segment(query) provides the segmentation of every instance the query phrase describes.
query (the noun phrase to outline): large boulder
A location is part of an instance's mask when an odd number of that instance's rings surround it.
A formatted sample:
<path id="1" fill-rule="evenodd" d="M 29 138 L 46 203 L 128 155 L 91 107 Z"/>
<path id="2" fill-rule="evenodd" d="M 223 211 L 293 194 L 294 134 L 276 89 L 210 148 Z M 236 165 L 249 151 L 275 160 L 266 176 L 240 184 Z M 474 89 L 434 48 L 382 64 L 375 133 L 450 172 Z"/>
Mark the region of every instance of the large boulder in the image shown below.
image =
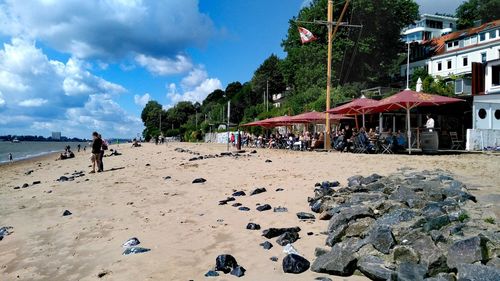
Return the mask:
<path id="1" fill-rule="evenodd" d="M 399 265 L 397 272 L 397 280 L 400 281 L 423 281 L 427 271 L 427 269 L 425 265 L 410 263 L 403 263 Z"/>
<path id="2" fill-rule="evenodd" d="M 263 236 L 269 239 L 280 236 L 281 235 L 286 232 L 299 232 L 301 231 L 300 227 L 292 227 L 288 228 L 271 228 L 264 230 L 262 236 Z"/>
<path id="3" fill-rule="evenodd" d="M 395 240 L 390 227 L 386 225 L 376 225 L 370 230 L 367 238 L 368 242 L 372 244 L 377 250 L 385 254 L 389 254 L 390 250 L 395 244 Z"/>
<path id="4" fill-rule="evenodd" d="M 348 237 L 364 237 L 369 228 L 374 224 L 375 221 L 376 220 L 370 217 L 366 217 L 366 218 L 357 219 L 357 220 L 349 222 L 347 229 L 345 231 L 345 236 Z"/>
<path id="5" fill-rule="evenodd" d="M 235 258 L 231 255 L 223 254 L 225 255 L 219 255 L 216 259 L 216 265 L 215 270 L 224 272 L 226 274 L 231 272 L 234 268 L 238 266 L 238 263 L 237 263 Z"/>
<path id="6" fill-rule="evenodd" d="M 298 232 L 286 232 L 281 235 L 280 235 L 276 241 L 278 245 L 285 246 L 288 244 L 291 244 L 298 240 L 299 239 L 299 235 Z"/>
<path id="7" fill-rule="evenodd" d="M 357 265 L 358 269 L 366 276 L 372 280 L 383 281 L 389 280 L 393 280 L 395 276 L 395 272 L 387 268 L 384 264 L 384 260 L 378 257 L 374 256 L 364 256 L 358 260 Z"/>
<path id="8" fill-rule="evenodd" d="M 448 267 L 446 263 L 446 257 L 442 250 L 434 244 L 433 240 L 429 236 L 422 234 L 420 237 L 412 241 L 411 242 L 411 247 L 419 254 L 420 260 L 420 264 L 426 266 L 427 270 L 430 275 L 434 275 L 441 272 L 448 272 Z"/>
<path id="9" fill-rule="evenodd" d="M 355 207 L 350 207 L 339 209 L 339 212 L 333 215 L 329 223 L 328 230 L 329 232 L 339 225 L 343 224 L 347 224 L 349 221 L 354 220 L 365 217 L 373 217 L 374 215 L 373 211 L 371 208 L 364 206 L 357 206 Z"/>
<path id="10" fill-rule="evenodd" d="M 495 281 L 500 280 L 500 269 L 479 264 L 461 264 L 458 268 L 458 274 L 457 272 L 458 281 Z"/>
<path id="11" fill-rule="evenodd" d="M 356 268 L 357 259 L 352 248 L 347 245 L 343 243 L 338 243 L 334 245 L 331 251 L 325 254 L 319 256 L 313 263 L 311 267 L 312 271 L 320 273 L 326 273 L 336 275 L 345 276 L 349 276 L 353 274 Z"/>
<path id="12" fill-rule="evenodd" d="M 288 254 L 283 260 L 282 264 L 283 270 L 285 273 L 289 273 L 296 274 L 302 273 L 308 270 L 310 266 L 310 262 L 306 259 L 303 257 L 296 254 Z"/>
<path id="13" fill-rule="evenodd" d="M 480 261 L 486 261 L 487 257 L 486 239 L 485 238 L 478 236 L 473 237 L 457 241 L 451 245 L 448 251 L 447 259 L 447 263 L 450 268 L 458 268 L 460 264 L 465 263 L 471 264 Z"/>
<path id="14" fill-rule="evenodd" d="M 419 253 L 409 246 L 403 246 L 399 245 L 394 248 L 393 255 L 393 260 L 397 263 L 395 264 L 408 263 L 412 263 L 416 264 L 420 262 L 420 257 Z"/>

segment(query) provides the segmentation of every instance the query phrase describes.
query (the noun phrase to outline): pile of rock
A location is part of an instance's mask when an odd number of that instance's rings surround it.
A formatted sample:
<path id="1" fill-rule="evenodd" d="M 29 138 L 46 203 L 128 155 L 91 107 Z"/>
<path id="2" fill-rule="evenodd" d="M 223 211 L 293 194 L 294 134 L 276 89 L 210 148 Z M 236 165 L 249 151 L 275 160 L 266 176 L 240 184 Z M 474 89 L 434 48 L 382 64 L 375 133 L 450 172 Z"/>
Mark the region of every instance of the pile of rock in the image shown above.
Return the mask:
<path id="1" fill-rule="evenodd" d="M 349 178 L 347 187 L 331 188 L 338 185 L 327 182 L 316 186 L 314 197 L 309 198 L 311 210 L 319 215 L 320 219 L 329 220 L 326 243 L 331 249 L 316 249 L 316 259 L 311 266 L 312 271 L 342 276 L 352 275 L 358 270 L 366 276 L 375 280 L 435 280 L 500 280 L 499 258 L 500 252 L 500 231 L 492 219 L 488 220 L 478 214 L 475 197 L 468 192 L 466 186 L 442 171 L 425 171 L 420 173 L 412 172 L 404 172 L 385 177 L 374 174 L 368 177 L 356 176 Z"/>
<path id="2" fill-rule="evenodd" d="M 188 149 L 177 148 L 173 150 L 181 153 L 188 153 L 196 156 L 194 156 L 187 161 L 196 161 L 205 159 L 209 159 L 225 157 L 232 157 L 237 158 L 242 156 L 247 157 L 252 156 L 249 154 L 242 154 L 246 152 L 243 150 L 234 152 L 223 152 L 219 154 L 200 155 L 200 153 L 192 151 Z"/>
<path id="3" fill-rule="evenodd" d="M 208 271 L 205 275 L 207 277 L 214 277 L 219 276 L 218 272 L 222 272 L 225 274 L 231 273 L 230 274 L 235 276 L 240 277 L 244 276 L 246 269 L 238 264 L 236 260 L 232 255 L 224 254 L 223 255 L 219 255 L 216 259 L 216 263 L 215 268 L 216 269 Z"/>
<path id="4" fill-rule="evenodd" d="M 85 176 L 85 175 L 84 171 L 75 171 L 70 175 L 66 175 L 62 176 L 58 179 L 55 181 L 64 182 L 69 181 L 73 181 L 77 178 Z"/>

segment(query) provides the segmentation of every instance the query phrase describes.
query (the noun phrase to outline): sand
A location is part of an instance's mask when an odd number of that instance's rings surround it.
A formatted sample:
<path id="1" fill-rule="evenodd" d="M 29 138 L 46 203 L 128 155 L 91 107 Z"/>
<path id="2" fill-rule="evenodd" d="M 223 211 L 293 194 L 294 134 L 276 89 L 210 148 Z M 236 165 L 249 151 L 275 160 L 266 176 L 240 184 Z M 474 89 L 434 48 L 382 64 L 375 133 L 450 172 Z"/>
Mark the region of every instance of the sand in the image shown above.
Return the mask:
<path id="1" fill-rule="evenodd" d="M 326 180 L 338 180 L 345 185 L 347 177 L 357 174 L 368 175 L 375 172 L 386 176 L 403 167 L 419 170 L 440 168 L 455 174 L 457 179 L 463 181 L 478 198 L 478 207 L 484 215 L 500 218 L 500 156 L 491 154 L 472 154 L 437 156 L 379 155 L 363 155 L 332 153 L 277 151 L 264 149 L 249 157 L 208 159 L 189 162 L 190 154 L 176 152 L 173 148 L 182 147 L 204 154 L 219 153 L 225 150 L 225 146 L 217 145 L 172 143 L 161 146 L 146 144 L 140 149 L 122 145 L 117 149 L 124 155 L 105 158 L 105 169 L 124 168 L 93 175 L 88 174 L 71 182 L 56 182 L 60 176 L 77 171 L 89 171 L 89 155 L 80 152 L 75 159 L 56 161 L 47 158 L 0 166 L 0 226 L 14 226 L 14 232 L 0 241 L 0 280 L 207 280 L 203 275 L 214 266 L 218 254 L 232 254 L 247 271 L 242 280 L 310 280 L 323 275 L 308 271 L 299 275 L 284 274 L 281 267 L 282 249 L 272 238 L 273 248 L 268 252 L 258 245 L 266 240 L 259 231 L 245 230 L 248 221 L 258 223 L 263 228 L 301 226 L 301 239 L 293 244 L 299 252 L 312 262 L 315 247 L 324 245 L 327 221 L 303 222 L 298 220 L 295 214 L 301 211 L 310 212 L 306 197 L 313 195 L 314 183 Z M 243 190 L 248 193 L 256 187 L 265 187 L 268 192 L 253 196 L 238 197 L 237 201 L 253 210 L 242 212 L 231 206 L 219 206 L 218 201 L 230 196 L 234 190 Z M 139 237 L 142 246 L 152 249 L 148 253 L 124 256 L 121 244 L 131 237 Z M 254 210 L 257 203 L 267 203 L 274 207 L 281 206 L 288 208 L 288 213 L 260 212 Z M 12 187 L 38 180 L 42 183 L 33 187 L 16 190 Z M 329 277 L 333 280 L 368 280 L 361 276 L 346 277 Z M 192 180 L 201 176 L 208 181 L 203 184 L 191 184 Z M 234 276 L 227 275 L 208 280 L 237 280 Z M 62 214 L 67 209 L 74 214 L 63 218 Z M 272 256 L 279 256 L 279 263 L 268 260 Z M 27 170 L 35 170 L 29 175 L 24 175 Z M 275 192 L 276 188 L 283 188 L 284 192 Z M 171 180 L 163 180 L 164 176 L 171 176 Z M 314 232 L 314 236 L 307 236 L 306 232 Z M 98 273 L 107 273 L 99 279 Z"/>

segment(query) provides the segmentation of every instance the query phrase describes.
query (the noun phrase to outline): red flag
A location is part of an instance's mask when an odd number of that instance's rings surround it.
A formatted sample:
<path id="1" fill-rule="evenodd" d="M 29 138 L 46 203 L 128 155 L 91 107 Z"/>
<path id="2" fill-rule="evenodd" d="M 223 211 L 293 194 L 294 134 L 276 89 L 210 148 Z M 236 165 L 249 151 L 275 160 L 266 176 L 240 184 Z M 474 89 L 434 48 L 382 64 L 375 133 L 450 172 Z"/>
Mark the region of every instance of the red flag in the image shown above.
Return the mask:
<path id="1" fill-rule="evenodd" d="M 311 31 L 308 30 L 302 27 L 298 27 L 299 32 L 301 41 L 302 43 L 303 44 L 311 42 L 318 39 L 314 36 Z"/>

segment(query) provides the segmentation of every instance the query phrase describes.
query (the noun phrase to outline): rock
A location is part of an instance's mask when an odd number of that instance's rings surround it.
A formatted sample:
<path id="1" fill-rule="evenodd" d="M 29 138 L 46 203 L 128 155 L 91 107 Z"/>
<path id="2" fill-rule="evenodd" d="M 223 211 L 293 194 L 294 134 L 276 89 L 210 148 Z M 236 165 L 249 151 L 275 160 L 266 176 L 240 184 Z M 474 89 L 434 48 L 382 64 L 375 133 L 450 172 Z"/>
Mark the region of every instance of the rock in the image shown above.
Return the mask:
<path id="1" fill-rule="evenodd" d="M 281 235 L 280 235 L 276 241 L 279 245 L 284 246 L 288 245 L 286 244 L 291 244 L 298 240 L 299 238 L 299 234 L 296 232 L 286 232 Z"/>
<path id="2" fill-rule="evenodd" d="M 360 175 L 354 175 L 356 176 L 352 176 L 347 179 L 348 183 L 348 185 L 349 187 L 361 185 L 361 179 L 364 178 Z"/>
<path id="3" fill-rule="evenodd" d="M 273 247 L 272 243 L 271 243 L 267 241 L 264 242 L 260 244 L 258 244 L 264 248 L 264 249 L 268 250 L 272 248 Z"/>
<path id="4" fill-rule="evenodd" d="M 358 269 L 366 276 L 372 280 L 381 280 L 379 281 L 393 280 L 396 274 L 393 270 L 386 268 L 384 264 L 384 260 L 378 257 L 374 256 L 365 256 L 361 257 L 357 264 Z"/>
<path id="5" fill-rule="evenodd" d="M 466 263 L 470 264 L 479 261 L 485 261 L 487 257 L 486 241 L 487 240 L 479 236 L 473 237 L 457 241 L 450 246 L 448 250 L 447 263 L 450 268 L 459 268 L 459 264 Z"/>
<path id="6" fill-rule="evenodd" d="M 268 159 L 264 161 L 266 162 L 264 163 L 271 163 L 272 161 Z"/>
<path id="7" fill-rule="evenodd" d="M 283 271 L 286 273 L 299 274 L 304 272 L 308 270 L 310 266 L 310 262 L 306 259 L 298 255 L 294 254 L 288 254 L 283 260 L 282 264 L 283 268 Z"/>
<path id="8" fill-rule="evenodd" d="M 240 266 L 236 266 L 230 273 L 230 274 L 235 276 L 240 277 L 244 276 L 245 271 L 246 271 L 244 267 Z"/>
<path id="9" fill-rule="evenodd" d="M 0 227 L 0 241 L 3 240 L 4 236 L 7 236 L 11 234 L 12 232 L 13 227 L 11 226 L 7 226 L 3 227 Z"/>
<path id="10" fill-rule="evenodd" d="M 284 191 L 284 189 L 282 188 L 277 188 L 275 191 L 277 192 Z"/>
<path id="11" fill-rule="evenodd" d="M 332 279 L 325 277 L 317 277 L 313 280 L 320 281 L 332 281 Z"/>
<path id="12" fill-rule="evenodd" d="M 250 195 L 251 196 L 259 194 L 268 191 L 264 188 L 257 188 L 251 192 Z"/>
<path id="13" fill-rule="evenodd" d="M 123 255 L 126 255 L 135 254 L 148 252 L 151 250 L 147 248 L 137 247 L 129 247 L 128 249 L 127 247 L 123 253 Z"/>
<path id="14" fill-rule="evenodd" d="M 264 211 L 271 210 L 272 208 L 269 204 L 266 204 L 259 206 L 255 209 L 261 212 Z"/>
<path id="15" fill-rule="evenodd" d="M 30 186 L 26 183 L 25 182 L 22 186 L 22 188 L 26 188 Z"/>
<path id="16" fill-rule="evenodd" d="M 20 189 L 20 186 L 17 186 L 13 188 L 15 190 Z"/>
<path id="17" fill-rule="evenodd" d="M 138 238 L 134 237 L 129 239 L 123 244 L 122 243 L 122 247 L 129 247 L 136 246 L 140 244 L 140 240 L 139 242 Z"/>
<path id="18" fill-rule="evenodd" d="M 264 230 L 262 236 L 263 236 L 269 239 L 280 236 L 281 235 L 286 232 L 299 232 L 302 230 L 298 227 L 294 227 L 290 228 L 271 228 Z"/>
<path id="19" fill-rule="evenodd" d="M 311 267 L 312 271 L 320 273 L 326 273 L 334 275 L 349 276 L 353 274 L 356 268 L 356 264 L 357 260 L 352 250 L 341 243 L 336 243 L 333 247 L 331 251 L 325 254 L 318 257 L 313 263 Z"/>
<path id="20" fill-rule="evenodd" d="M 416 264 L 420 262 L 420 257 L 419 253 L 415 251 L 412 247 L 408 246 L 403 246 L 399 245 L 394 248 L 393 254 L 393 258 L 396 263 L 396 264 L 407 263 L 412 263 Z"/>
<path id="21" fill-rule="evenodd" d="M 423 229 L 424 231 L 428 232 L 432 230 L 438 230 L 445 226 L 449 224 L 450 222 L 448 215 L 442 215 L 437 217 L 431 218 L 424 224 Z"/>
<path id="22" fill-rule="evenodd" d="M 500 269 L 500 258 L 498 257 L 494 257 L 488 261 L 486 265 L 492 267 L 496 267 L 494 268 Z"/>
<path id="23" fill-rule="evenodd" d="M 41 181 L 35 181 L 31 184 L 34 185 L 42 184 L 41 183 Z"/>
<path id="24" fill-rule="evenodd" d="M 219 201 L 219 205 L 225 205 L 229 202 L 231 202 L 237 200 L 233 197 L 229 197 L 224 200 Z"/>
<path id="25" fill-rule="evenodd" d="M 310 236 L 314 235 L 314 233 L 312 232 L 307 232 L 307 235 Z"/>
<path id="26" fill-rule="evenodd" d="M 345 232 L 348 227 L 349 226 L 345 223 L 339 225 L 330 231 L 326 240 L 326 245 L 331 246 L 331 247 L 336 243 L 340 241 L 341 239 L 345 234 Z"/>
<path id="27" fill-rule="evenodd" d="M 397 280 L 400 281 L 423 281 L 427 271 L 427 269 L 425 265 L 410 263 L 403 263 L 398 267 L 397 274 Z"/>
<path id="28" fill-rule="evenodd" d="M 328 231 L 329 232 L 330 232 L 339 225 L 343 224 L 347 224 L 349 221 L 365 217 L 373 217 L 374 214 L 371 208 L 363 206 L 355 206 L 357 207 L 347 208 L 342 209 L 331 217 L 329 224 Z"/>
<path id="29" fill-rule="evenodd" d="M 369 232 L 368 236 L 368 240 L 375 248 L 376 249 L 385 254 L 389 254 L 390 250 L 395 243 L 395 241 L 390 227 L 385 225 L 380 225 L 382 226 L 376 226 L 372 228 Z"/>
<path id="30" fill-rule="evenodd" d="M 163 177 L 164 180 L 168 180 L 172 178 L 171 176 L 167 176 Z"/>
<path id="31" fill-rule="evenodd" d="M 231 255 L 225 254 L 221 255 L 220 255 L 216 258 L 216 262 L 215 271 L 221 271 L 225 273 L 226 274 L 231 272 L 234 268 L 238 266 L 238 263 L 237 263 L 235 258 Z"/>
<path id="32" fill-rule="evenodd" d="M 238 191 L 236 192 L 235 192 L 231 195 L 234 196 L 244 196 L 247 194 L 243 191 Z"/>
<path id="33" fill-rule="evenodd" d="M 25 171 L 25 175 L 29 175 L 35 171 L 33 170 L 28 170 L 26 173 Z"/>
<path id="34" fill-rule="evenodd" d="M 231 207 L 239 207 L 243 205 L 240 203 L 235 203 L 231 205 L 233 206 Z"/>
<path id="35" fill-rule="evenodd" d="M 250 208 L 246 207 L 239 207 L 238 210 L 243 211 L 250 211 Z"/>
<path id="36" fill-rule="evenodd" d="M 316 247 L 314 253 L 315 257 L 318 257 L 325 254 L 329 252 L 329 250 L 328 249 L 320 248 Z"/>
<path id="37" fill-rule="evenodd" d="M 64 182 L 69 180 L 69 178 L 65 176 L 61 176 L 57 181 Z"/>
<path id="38" fill-rule="evenodd" d="M 246 227 L 246 229 L 253 230 L 260 230 L 261 228 L 259 224 L 253 223 L 248 223 Z"/>
<path id="39" fill-rule="evenodd" d="M 275 212 L 288 212 L 288 209 L 285 207 L 277 206 L 279 207 L 276 207 L 272 210 Z"/>
<path id="40" fill-rule="evenodd" d="M 203 276 L 208 277 L 215 277 L 219 276 L 219 273 L 215 271 L 211 270 L 209 271 Z"/>
<path id="41" fill-rule="evenodd" d="M 345 231 L 345 236 L 348 237 L 364 237 L 369 229 L 374 223 L 375 221 L 374 219 L 370 217 L 366 217 L 366 218 L 357 219 L 357 220 L 349 222 L 347 229 Z"/>
<path id="42" fill-rule="evenodd" d="M 423 281 L 456 281 L 456 278 L 454 274 L 445 273 L 441 273 L 433 277 L 423 279 L 425 280 Z"/>
<path id="43" fill-rule="evenodd" d="M 144 165 L 147 167 L 152 166 L 148 163 Z"/>
<path id="44" fill-rule="evenodd" d="M 416 217 L 416 212 L 412 210 L 408 209 L 396 209 L 392 211 L 390 211 L 385 214 L 376 221 L 377 224 L 382 225 L 388 225 L 390 226 L 398 224 L 402 222 L 410 221 Z"/>
<path id="45" fill-rule="evenodd" d="M 255 150 L 253 150 L 249 153 L 252 154 L 256 154 L 258 152 Z"/>
<path id="46" fill-rule="evenodd" d="M 435 230 L 433 230 L 429 233 L 433 241 L 437 243 L 438 242 L 446 242 L 446 239 L 441 231 Z"/>
<path id="47" fill-rule="evenodd" d="M 296 214 L 298 218 L 298 219 L 303 220 L 315 220 L 315 216 L 313 214 L 304 212 L 300 212 Z"/>
<path id="48" fill-rule="evenodd" d="M 492 267 L 481 265 L 483 264 L 461 264 L 458 268 L 457 276 L 459 281 L 494 281 L 500 280 L 500 269 Z"/>
<path id="49" fill-rule="evenodd" d="M 63 216 L 69 216 L 73 214 L 69 211 L 69 210 L 65 210 L 62 215 Z"/>
<path id="50" fill-rule="evenodd" d="M 193 184 L 202 183 L 206 182 L 207 181 L 203 178 L 197 178 L 192 181 Z"/>
<path id="51" fill-rule="evenodd" d="M 422 233 L 418 230 L 415 231 L 418 233 L 418 238 L 410 241 L 412 248 L 419 254 L 420 260 L 420 264 L 425 265 L 427 268 L 428 273 L 432 276 L 438 273 L 448 271 L 448 267 L 446 263 L 446 259 L 445 255 L 440 248 L 436 246 L 430 237 Z"/>
<path id="52" fill-rule="evenodd" d="M 278 257 L 274 256 L 273 255 L 270 259 L 271 261 L 276 262 L 278 261 Z"/>

